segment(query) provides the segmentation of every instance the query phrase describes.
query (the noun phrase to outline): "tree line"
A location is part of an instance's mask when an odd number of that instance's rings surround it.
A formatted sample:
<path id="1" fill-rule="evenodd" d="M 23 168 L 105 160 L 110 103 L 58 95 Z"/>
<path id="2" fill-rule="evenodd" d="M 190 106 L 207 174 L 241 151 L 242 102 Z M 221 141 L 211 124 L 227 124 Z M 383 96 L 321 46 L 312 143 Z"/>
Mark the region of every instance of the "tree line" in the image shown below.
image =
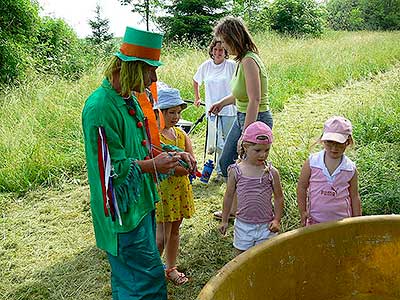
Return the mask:
<path id="1" fill-rule="evenodd" d="M 201 46 L 206 45 L 210 38 L 212 29 L 216 21 L 226 15 L 241 16 L 252 32 L 273 30 L 279 33 L 294 36 L 320 36 L 326 29 L 341 30 L 400 30 L 400 0 L 326 0 L 322 1 L 304 0 L 221 0 L 118 0 L 121 4 L 129 6 L 132 11 L 141 15 L 149 27 L 150 22 L 165 33 L 165 42 L 184 41 Z M 89 21 L 93 34 L 85 39 L 79 39 L 73 29 L 61 19 L 39 16 L 39 5 L 36 0 L 0 0 L 0 83 L 19 83 L 30 71 L 37 72 L 53 73 L 73 80 L 79 78 L 84 71 L 91 67 L 99 53 L 110 52 L 113 46 L 113 36 L 109 32 L 109 21 L 101 16 L 101 8 L 98 4 L 95 9 L 96 17 Z"/>

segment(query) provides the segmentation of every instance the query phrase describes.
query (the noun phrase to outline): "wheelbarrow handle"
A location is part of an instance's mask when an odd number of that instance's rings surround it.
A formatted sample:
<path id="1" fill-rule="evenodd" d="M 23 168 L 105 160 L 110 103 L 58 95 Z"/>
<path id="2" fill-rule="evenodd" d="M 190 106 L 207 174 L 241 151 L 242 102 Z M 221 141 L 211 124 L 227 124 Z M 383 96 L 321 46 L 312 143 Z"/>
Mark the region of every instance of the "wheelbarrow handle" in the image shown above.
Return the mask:
<path id="1" fill-rule="evenodd" d="M 195 122 L 191 128 L 188 133 L 189 134 L 195 129 L 197 125 L 203 121 L 206 114 L 207 113 L 203 113 Z"/>
<path id="2" fill-rule="evenodd" d="M 183 101 L 187 103 L 189 103 L 194 104 L 194 101 L 192 100 L 184 99 Z M 205 104 L 204 103 L 200 103 L 201 106 L 205 106 Z"/>

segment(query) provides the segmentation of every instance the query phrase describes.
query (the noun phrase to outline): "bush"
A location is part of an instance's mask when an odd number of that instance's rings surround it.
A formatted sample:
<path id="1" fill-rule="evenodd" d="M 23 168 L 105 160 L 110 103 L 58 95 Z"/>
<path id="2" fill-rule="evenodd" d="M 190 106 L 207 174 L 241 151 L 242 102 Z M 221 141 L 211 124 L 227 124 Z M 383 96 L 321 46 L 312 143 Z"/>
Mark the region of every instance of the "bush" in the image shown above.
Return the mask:
<path id="1" fill-rule="evenodd" d="M 30 54 L 35 43 L 36 34 L 38 21 L 40 20 L 38 13 L 38 6 L 29 0 L 16 0 L 12 1 L 2 1 L 0 8 L 0 83 L 10 83 L 15 82 L 23 77 L 27 69 L 31 64 Z"/>
<path id="2" fill-rule="evenodd" d="M 70 78 L 74 79 L 79 78 L 80 74 L 86 69 L 87 63 L 85 56 L 89 49 L 83 41 L 79 40 L 72 28 L 61 19 L 54 19 L 49 17 L 45 17 L 41 20 L 37 38 L 37 43 L 35 46 L 36 67 L 38 71 L 61 75 L 66 78 Z"/>
<path id="3" fill-rule="evenodd" d="M 17 79 L 21 79 L 24 77 L 26 69 L 30 65 L 30 61 L 29 54 L 24 43 L 19 42 L 0 35 L 0 83 L 5 83 L 7 84 L 15 82 Z"/>
<path id="4" fill-rule="evenodd" d="M 36 1 L 24 0 L 17 0 L 13 1 L 3 1 L 0 7 L 0 83 L 5 83 L 7 84 L 16 83 L 22 80 L 29 69 L 44 72 L 60 75 L 66 78 L 76 79 L 94 62 L 97 52 L 84 41 L 79 40 L 72 28 L 61 19 L 55 19 L 48 17 L 40 18 L 38 12 L 39 9 Z"/>
<path id="5" fill-rule="evenodd" d="M 297 36 L 319 36 L 323 33 L 325 24 L 325 10 L 313 0 L 275 0 L 271 6 L 271 28 L 281 33 Z"/>

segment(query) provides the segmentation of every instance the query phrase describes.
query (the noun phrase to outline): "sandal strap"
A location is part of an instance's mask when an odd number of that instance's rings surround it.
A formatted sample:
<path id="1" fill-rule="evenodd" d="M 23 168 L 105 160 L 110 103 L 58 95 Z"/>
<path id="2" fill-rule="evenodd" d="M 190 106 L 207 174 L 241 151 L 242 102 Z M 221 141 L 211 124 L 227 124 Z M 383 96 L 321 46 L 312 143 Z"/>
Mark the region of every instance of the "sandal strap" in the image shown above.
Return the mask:
<path id="1" fill-rule="evenodd" d="M 169 277 L 169 274 L 174 271 L 178 269 L 176 268 L 178 267 L 175 266 L 171 267 L 165 270 L 166 276 Z"/>
<path id="2" fill-rule="evenodd" d="M 175 285 L 181 285 L 187 282 L 188 280 L 188 279 L 184 273 L 177 271 L 177 267 L 175 266 L 170 268 L 165 271 L 167 279 L 172 281 Z M 176 269 L 176 277 L 171 277 L 170 274 L 171 272 L 175 271 Z"/>

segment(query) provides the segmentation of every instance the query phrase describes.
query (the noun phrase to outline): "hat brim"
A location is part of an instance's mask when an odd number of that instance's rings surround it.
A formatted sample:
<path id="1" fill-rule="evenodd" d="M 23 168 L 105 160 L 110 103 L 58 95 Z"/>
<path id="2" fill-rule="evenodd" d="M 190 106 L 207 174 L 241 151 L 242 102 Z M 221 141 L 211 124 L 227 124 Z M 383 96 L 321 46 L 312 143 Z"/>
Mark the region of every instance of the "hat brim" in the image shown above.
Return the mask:
<path id="1" fill-rule="evenodd" d="M 334 141 L 340 143 L 344 143 L 348 140 L 349 136 L 350 135 L 347 135 L 339 133 L 326 132 L 322 135 L 321 140 L 322 141 Z"/>
<path id="2" fill-rule="evenodd" d="M 118 51 L 114 55 L 118 57 L 123 61 L 127 62 L 132 61 L 141 61 L 146 63 L 152 66 L 157 67 L 158 67 L 164 64 L 161 61 L 157 60 L 153 60 L 141 58 L 130 56 L 125 55 Z"/>
<path id="3" fill-rule="evenodd" d="M 158 105 L 158 103 L 155 104 L 153 108 L 154 109 L 158 109 L 163 110 L 171 108 L 178 106 L 181 106 L 183 110 L 187 108 L 187 103 L 183 102 L 183 103 L 175 105 L 162 105 L 164 104 Z"/>

